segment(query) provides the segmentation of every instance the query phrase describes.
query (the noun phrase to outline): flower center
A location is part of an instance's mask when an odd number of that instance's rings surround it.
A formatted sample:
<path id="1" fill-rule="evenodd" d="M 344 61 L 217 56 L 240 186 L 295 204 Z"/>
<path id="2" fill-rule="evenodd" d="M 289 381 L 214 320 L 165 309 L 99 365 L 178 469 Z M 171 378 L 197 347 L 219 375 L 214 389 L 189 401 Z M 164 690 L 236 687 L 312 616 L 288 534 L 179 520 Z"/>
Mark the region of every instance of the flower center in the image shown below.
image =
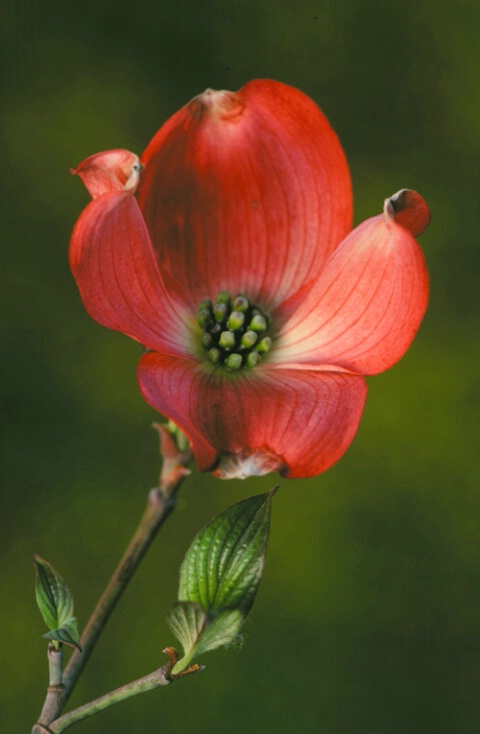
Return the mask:
<path id="1" fill-rule="evenodd" d="M 271 348 L 272 340 L 267 332 L 271 325 L 271 320 L 268 314 L 252 303 L 245 295 L 241 294 L 232 299 L 231 294 L 226 291 L 221 291 L 217 296 L 215 304 L 209 298 L 201 302 L 198 309 L 198 322 L 202 329 L 201 345 L 209 362 L 215 365 L 219 365 L 230 371 L 255 367 L 261 359 Z"/>

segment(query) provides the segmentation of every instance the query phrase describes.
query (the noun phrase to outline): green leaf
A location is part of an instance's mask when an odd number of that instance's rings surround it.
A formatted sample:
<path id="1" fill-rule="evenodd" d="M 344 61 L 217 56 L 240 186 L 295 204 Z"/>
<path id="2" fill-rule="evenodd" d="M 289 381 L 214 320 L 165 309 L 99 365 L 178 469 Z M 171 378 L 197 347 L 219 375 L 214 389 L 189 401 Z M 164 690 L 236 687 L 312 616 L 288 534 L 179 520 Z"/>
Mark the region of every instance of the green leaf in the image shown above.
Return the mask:
<path id="1" fill-rule="evenodd" d="M 74 610 L 73 597 L 63 578 L 50 563 L 38 556 L 34 556 L 34 563 L 36 570 L 36 598 L 39 609 L 47 626 L 51 630 L 58 631 L 66 623 L 72 619 Z"/>
<path id="2" fill-rule="evenodd" d="M 219 613 L 207 614 L 200 604 L 193 602 L 177 602 L 167 611 L 167 620 L 172 631 L 182 644 L 186 656 L 195 648 L 197 654 L 209 651 L 221 646 L 227 645 L 237 640 L 244 618 L 240 610 L 229 610 Z"/>
<path id="3" fill-rule="evenodd" d="M 167 620 L 171 629 L 183 646 L 184 656 L 174 667 L 172 673 L 177 674 L 188 667 L 194 655 L 199 655 L 219 647 L 231 644 L 239 639 L 239 635 L 244 619 L 241 610 L 228 610 L 218 613 L 207 614 L 200 604 L 193 602 L 177 602 L 167 611 Z"/>
<path id="4" fill-rule="evenodd" d="M 60 628 L 44 634 L 43 637 L 54 641 L 61 642 L 76 648 L 81 651 L 77 621 L 76 617 L 72 617 L 64 622 L 64 623 Z"/>
<path id="5" fill-rule="evenodd" d="M 197 642 L 208 623 L 208 615 L 200 604 L 192 602 L 177 602 L 167 611 L 167 621 L 172 631 L 183 646 L 185 656 L 195 648 Z"/>
<path id="6" fill-rule="evenodd" d="M 232 643 L 238 639 L 243 622 L 253 603 L 261 578 L 264 566 L 270 526 L 271 501 L 276 489 L 266 494 L 254 496 L 231 507 L 212 521 L 199 532 L 189 549 L 182 564 L 180 574 L 179 601 L 171 607 L 166 616 L 170 627 L 183 646 L 185 656 L 175 664 L 172 672 L 176 675 L 189 665 L 194 656 Z"/>
<path id="7" fill-rule="evenodd" d="M 227 646 L 239 640 L 241 628 L 244 622 L 244 616 L 240 610 L 226 610 L 211 617 L 201 636 L 195 653 L 199 655 L 222 646 Z"/>
<path id="8" fill-rule="evenodd" d="M 207 613 L 218 612 L 228 609 L 238 609 L 245 617 L 252 606 L 260 581 L 264 565 L 270 525 L 271 501 L 275 490 L 266 494 L 254 496 L 231 507 L 212 521 L 198 533 L 187 553 L 181 567 L 180 576 L 179 601 L 198 602 Z"/>

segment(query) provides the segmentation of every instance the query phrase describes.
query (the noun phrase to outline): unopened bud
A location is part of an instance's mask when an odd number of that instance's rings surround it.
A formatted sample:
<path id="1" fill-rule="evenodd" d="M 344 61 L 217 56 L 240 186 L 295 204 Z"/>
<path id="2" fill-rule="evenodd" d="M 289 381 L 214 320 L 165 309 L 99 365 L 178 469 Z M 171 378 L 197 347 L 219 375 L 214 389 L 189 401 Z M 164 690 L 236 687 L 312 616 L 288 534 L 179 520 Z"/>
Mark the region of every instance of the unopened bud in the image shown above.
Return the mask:
<path id="1" fill-rule="evenodd" d="M 205 308 L 210 310 L 212 307 L 212 303 L 210 298 L 206 298 L 199 304 L 198 309 L 199 313 L 202 309 L 206 309 Z"/>
<path id="2" fill-rule="evenodd" d="M 260 360 L 260 356 L 258 352 L 254 351 L 250 353 L 249 353 L 246 358 L 246 363 L 249 368 L 254 367 L 257 365 Z"/>
<path id="3" fill-rule="evenodd" d="M 206 333 L 202 335 L 201 343 L 203 348 L 207 350 L 212 346 L 213 342 L 213 338 L 211 334 L 210 333 Z"/>
<path id="4" fill-rule="evenodd" d="M 214 364 L 218 364 L 221 358 L 221 353 L 219 349 L 215 348 L 211 348 L 207 353 L 207 356 L 210 361 Z"/>
<path id="5" fill-rule="evenodd" d="M 260 314 L 253 315 L 253 317 L 249 325 L 249 329 L 258 332 L 264 332 L 267 328 L 267 323 L 265 317 Z"/>
<path id="6" fill-rule="evenodd" d="M 217 298 L 217 304 L 225 304 L 229 306 L 231 302 L 231 295 L 229 291 L 222 291 L 218 293 Z"/>
<path id="7" fill-rule="evenodd" d="M 248 348 L 252 347 L 256 342 L 258 338 L 258 336 L 255 332 L 255 331 L 250 330 L 244 333 L 241 340 L 241 342 L 243 347 Z"/>
<path id="8" fill-rule="evenodd" d="M 242 365 L 243 358 L 240 354 L 236 353 L 232 353 L 226 358 L 225 363 L 226 368 L 231 370 L 235 370 L 239 369 Z"/>
<path id="9" fill-rule="evenodd" d="M 230 315 L 227 324 L 230 330 L 237 331 L 241 329 L 243 325 L 245 320 L 245 314 L 239 311 L 233 311 Z"/>
<path id="10" fill-rule="evenodd" d="M 233 301 L 233 307 L 235 311 L 246 312 L 250 305 L 249 299 L 243 295 L 239 294 Z"/>
<path id="11" fill-rule="evenodd" d="M 226 303 L 217 303 L 214 307 L 213 312 L 214 310 L 214 317 L 217 322 L 222 323 L 226 320 L 228 311 L 228 307 Z"/>
<path id="12" fill-rule="evenodd" d="M 231 331 L 223 331 L 220 335 L 219 344 L 222 348 L 227 349 L 231 349 L 235 347 L 236 342 L 234 333 Z"/>
<path id="13" fill-rule="evenodd" d="M 203 308 L 203 309 L 199 311 L 198 320 L 199 325 L 203 328 L 205 328 L 211 323 L 212 319 L 212 314 L 210 310 L 206 308 Z"/>
<path id="14" fill-rule="evenodd" d="M 259 353 L 263 354 L 267 353 L 270 349 L 272 344 L 272 340 L 270 337 L 266 336 L 261 340 L 257 346 L 257 349 Z"/>

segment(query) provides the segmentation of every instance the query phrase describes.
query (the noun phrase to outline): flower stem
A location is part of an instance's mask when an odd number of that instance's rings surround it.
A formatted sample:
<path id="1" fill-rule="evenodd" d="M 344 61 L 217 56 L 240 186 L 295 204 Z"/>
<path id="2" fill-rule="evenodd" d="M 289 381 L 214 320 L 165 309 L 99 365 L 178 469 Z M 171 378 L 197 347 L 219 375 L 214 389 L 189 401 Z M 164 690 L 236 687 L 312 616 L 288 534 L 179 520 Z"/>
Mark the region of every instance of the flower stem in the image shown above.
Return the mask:
<path id="1" fill-rule="evenodd" d="M 52 734 L 60 734 L 74 724 L 107 708 L 128 698 L 161 686 L 165 686 L 173 682 L 169 674 L 170 664 L 167 665 L 150 674 L 123 686 L 109 693 L 71 711 L 57 719 L 48 727 L 47 731 Z"/>
<path id="2" fill-rule="evenodd" d="M 49 686 L 39 721 L 52 721 L 62 704 L 62 701 L 64 689 L 62 681 L 63 657 L 63 652 L 61 644 L 49 643 L 48 648 L 49 680 Z M 35 734 L 36 729 L 32 730 Z"/>
<path id="3" fill-rule="evenodd" d="M 63 678 L 64 687 L 63 706 L 67 701 L 107 621 L 163 523 L 173 509 L 175 503 L 174 495 L 185 475 L 184 471 L 169 488 L 167 492 L 157 489 L 151 490 L 145 512 L 133 537 L 118 566 L 108 584 L 85 628 L 80 640 L 81 651 L 74 651 L 66 668 Z"/>
<path id="4" fill-rule="evenodd" d="M 161 424 L 153 424 L 160 434 L 160 446 L 163 462 L 159 485 L 150 491 L 146 508 L 132 539 L 92 614 L 84 630 L 80 640 L 81 651 L 76 649 L 73 653 L 62 677 L 61 671 L 54 696 L 51 682 L 39 721 L 33 729 L 32 734 L 64 730 L 53 728 L 53 724 L 63 709 L 105 625 L 140 563 L 164 522 L 175 506 L 175 496 L 182 482 L 190 472 L 186 466 L 192 458 L 189 451 L 181 452 L 177 447 L 171 434 Z M 151 676 L 160 675 L 158 671 Z"/>

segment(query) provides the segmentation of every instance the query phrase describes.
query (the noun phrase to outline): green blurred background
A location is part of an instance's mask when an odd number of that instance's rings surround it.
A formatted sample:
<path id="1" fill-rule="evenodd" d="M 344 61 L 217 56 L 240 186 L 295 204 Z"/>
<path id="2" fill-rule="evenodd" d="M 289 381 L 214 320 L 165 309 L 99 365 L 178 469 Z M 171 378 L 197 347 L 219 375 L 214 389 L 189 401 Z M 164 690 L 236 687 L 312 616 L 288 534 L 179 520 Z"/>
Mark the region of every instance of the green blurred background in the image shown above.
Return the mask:
<path id="1" fill-rule="evenodd" d="M 432 278 L 431 306 L 413 348 L 396 368 L 370 380 L 370 396 L 359 434 L 342 462 L 314 480 L 280 482 L 264 579 L 249 621 L 244 649 L 210 653 L 204 674 L 118 706 L 71 729 L 79 734 L 141 734 L 148 732 L 215 734 L 471 734 L 480 731 L 480 496 L 478 458 L 479 275 L 478 270 L 480 119 L 479 64 L 480 12 L 476 0 L 423 0 L 389 3 L 364 0 L 213 0 L 64 2 L 5 1 L 1 12 L 2 100 L 2 188 L 6 367 L 4 374 L 4 478 L 2 521 L 2 651 L 6 656 L 0 693 L 5 732 L 29 731 L 39 712 L 47 679 L 43 623 L 34 605 L 32 553 L 49 558 L 67 579 L 75 595 L 79 622 L 83 625 L 142 510 L 147 489 L 156 483 L 159 467 L 156 437 L 149 424 L 157 417 L 139 396 L 135 374 L 139 351 L 137 344 L 94 323 L 83 310 L 67 261 L 69 233 L 89 195 L 68 170 L 91 153 L 118 146 L 141 152 L 162 122 L 205 87 L 236 89 L 253 77 L 271 77 L 300 87 L 320 104 L 340 136 L 352 168 L 357 222 L 380 211 L 384 198 L 404 186 L 418 189 L 433 207 L 433 223 L 422 239 Z M 205 522 L 239 499 L 270 488 L 279 478 L 224 482 L 194 473 L 182 490 L 178 509 L 161 534 L 111 622 L 72 699 L 76 705 L 163 665 L 162 647 L 175 642 L 165 623 L 165 610 L 175 599 L 179 564 L 192 537 Z"/>

